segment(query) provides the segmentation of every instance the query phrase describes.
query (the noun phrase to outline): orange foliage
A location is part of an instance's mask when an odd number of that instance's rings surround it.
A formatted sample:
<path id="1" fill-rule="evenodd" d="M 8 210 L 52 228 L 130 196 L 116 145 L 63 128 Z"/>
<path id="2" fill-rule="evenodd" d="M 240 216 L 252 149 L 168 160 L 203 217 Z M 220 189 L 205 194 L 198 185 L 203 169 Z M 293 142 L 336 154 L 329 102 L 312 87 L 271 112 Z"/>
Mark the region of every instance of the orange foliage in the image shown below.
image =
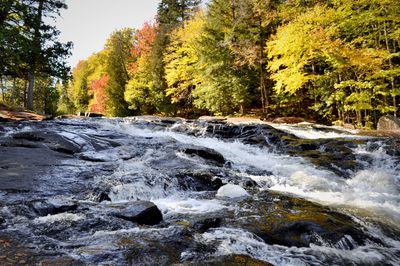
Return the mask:
<path id="1" fill-rule="evenodd" d="M 142 27 L 142 28 L 137 31 L 135 36 L 136 40 L 134 46 L 131 51 L 132 55 L 134 55 L 137 59 L 144 55 L 147 55 L 151 53 L 152 47 L 156 38 L 156 34 L 157 27 L 154 23 L 150 22 L 145 22 Z M 130 64 L 130 69 L 129 69 L 131 73 L 135 73 L 137 69 L 137 62 L 135 62 Z"/>
<path id="2" fill-rule="evenodd" d="M 91 86 L 90 84 L 90 89 L 92 92 L 94 97 L 90 105 L 90 112 L 98 113 L 102 114 L 106 114 L 106 103 L 107 99 L 105 90 L 108 84 L 109 78 L 110 77 L 106 74 L 102 75 L 100 79 L 92 81 Z"/>

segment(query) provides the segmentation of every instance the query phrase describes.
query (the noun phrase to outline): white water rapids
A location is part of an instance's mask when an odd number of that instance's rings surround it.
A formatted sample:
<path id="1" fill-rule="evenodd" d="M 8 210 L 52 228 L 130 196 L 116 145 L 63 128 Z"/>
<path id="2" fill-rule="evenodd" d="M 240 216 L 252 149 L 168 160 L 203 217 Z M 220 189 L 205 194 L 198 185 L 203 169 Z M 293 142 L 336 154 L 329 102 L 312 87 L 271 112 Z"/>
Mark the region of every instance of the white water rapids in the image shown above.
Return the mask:
<path id="1" fill-rule="evenodd" d="M 379 219 L 385 219 L 394 225 L 400 225 L 400 165 L 380 148 L 369 152 L 364 144 L 359 146 L 353 152 L 361 154 L 367 154 L 374 158 L 370 168 L 362 170 L 353 174 L 351 179 L 344 179 L 327 170 L 319 169 L 303 158 L 279 154 L 241 143 L 237 141 L 223 141 L 215 138 L 201 137 L 194 137 L 170 131 L 153 131 L 145 129 L 139 129 L 129 123 L 114 125 L 105 122 L 104 126 L 132 135 L 137 136 L 172 139 L 181 143 L 196 145 L 213 149 L 219 152 L 229 161 L 233 163 L 233 167 L 237 169 L 251 168 L 271 171 L 274 175 L 264 176 L 255 175 L 250 177 L 266 189 L 289 193 L 326 205 L 337 207 L 348 208 L 363 212 L 367 215 L 379 216 Z M 309 138 L 326 138 L 331 137 L 331 133 L 318 132 L 312 131 L 309 135 L 305 134 L 304 128 L 300 128 L 301 134 Z M 171 206 L 171 196 L 165 206 Z M 295 127 L 291 126 L 291 133 L 295 133 Z M 353 135 L 344 134 L 340 136 L 355 137 Z M 161 201 L 156 196 L 149 199 Z M 215 209 L 214 204 L 210 208 Z M 123 194 L 128 193 L 124 190 Z"/>
<path id="2" fill-rule="evenodd" d="M 345 147 L 351 162 L 358 163 L 354 168 L 344 166 L 347 176 L 340 176 L 339 165 L 327 166 L 300 156 L 295 149 L 291 154 L 278 145 L 279 140 L 269 141 L 264 133 L 256 135 L 267 138 L 265 144 L 258 139 L 247 144 L 230 135 L 224 138 L 208 133 L 206 127 L 214 124 L 199 124 L 173 119 L 159 123 L 141 118 L 70 120 L 3 128 L 5 138 L 14 141 L 22 152 L 28 143 L 32 153 L 49 140 L 12 139 L 14 134 L 33 131 L 48 132 L 55 140 L 60 141 L 54 134 L 80 147 L 78 152 L 70 154 L 46 168 L 46 172 L 39 172 L 32 186 L 20 191 L 4 190 L 0 194 L 5 203 L 0 202 L 0 218 L 5 217 L 4 230 L 23 242 L 26 237 L 29 247 L 38 249 L 39 256 L 56 251 L 89 265 L 126 265 L 126 254 L 131 254 L 137 265 L 167 265 L 170 260 L 186 263 L 199 262 L 239 254 L 276 265 L 400 265 L 400 260 L 400 186 L 400 168 L 399 157 L 388 154 L 385 140 L 373 139 L 357 136 L 354 132 L 307 124 L 297 125 L 273 125 L 276 129 L 282 130 L 294 145 L 306 143 L 317 156 L 328 154 L 325 144 L 347 145 L 350 139 L 352 144 Z M 122 219 L 112 213 L 137 201 L 151 201 L 161 210 L 164 221 L 151 227 Z M 264 235 L 264 227 L 274 226 L 274 220 L 282 224 L 277 234 L 290 236 L 292 223 L 297 225 L 295 236 L 314 238 L 305 244 L 288 244 L 275 239 L 273 233 Z M 311 229 L 312 235 L 307 235 L 310 224 L 318 224 L 319 218 L 324 223 L 342 228 L 342 220 L 350 231 L 336 231 L 330 228 L 323 232 Z M 223 156 L 224 162 L 220 163 L 186 151 L 185 149 L 211 151 Z M 57 211 L 38 214 L 38 210 L 47 211 L 51 205 L 60 207 Z M 244 133 L 258 134 L 257 125 Z M 279 137 L 279 133 L 265 127 L 266 132 Z M 202 230 L 203 221 L 211 222 L 211 226 Z M 10 153 L 16 148 L 11 147 L 4 150 Z M 222 183 L 213 188 L 213 181 Z M 222 221 L 213 226 L 216 218 Z M 286 201 L 283 195 L 290 195 Z M 207 183 L 201 188 L 204 179 Z"/>
<path id="3" fill-rule="evenodd" d="M 377 220 L 400 228 L 400 165 L 380 147 L 371 150 L 367 148 L 366 144 L 358 145 L 353 152 L 357 154 L 366 154 L 373 158 L 372 163 L 365 169 L 352 173 L 351 179 L 345 179 L 337 176 L 330 171 L 318 168 L 310 162 L 300 157 L 283 155 L 236 141 L 225 141 L 208 137 L 194 137 L 167 130 L 155 131 L 147 129 L 142 129 L 133 125 L 128 120 L 123 123 L 115 123 L 103 122 L 103 128 L 131 135 L 157 139 L 166 139 L 176 142 L 210 148 L 222 154 L 224 158 L 232 163 L 233 169 L 241 170 L 250 169 L 267 170 L 273 174 L 267 175 L 256 175 L 242 174 L 257 182 L 263 189 L 293 194 L 324 205 L 329 206 L 348 214 L 365 218 L 364 225 L 372 231 L 376 229 L 367 220 Z M 386 251 L 376 247 L 364 246 L 351 250 L 338 249 L 334 247 L 317 246 L 313 245 L 309 248 L 304 248 L 273 246 L 267 244 L 250 233 L 239 229 L 219 228 L 197 236 L 196 240 L 206 244 L 213 241 L 219 241 L 220 245 L 216 255 L 243 254 L 278 265 L 323 265 L 336 260 L 352 264 L 367 264 L 374 265 L 381 261 Z M 165 215 L 190 213 L 195 214 L 213 212 L 229 207 L 229 202 L 217 198 L 211 199 L 195 199 L 190 195 L 177 191 L 169 191 L 167 195 L 162 187 L 153 186 L 150 190 L 138 188 L 136 184 L 131 186 L 127 185 L 113 188 L 112 197 L 114 201 L 128 200 L 134 195 L 143 195 L 139 198 L 154 201 Z M 279 128 L 287 131 L 301 138 L 311 139 L 322 138 L 359 138 L 350 132 L 336 133 L 318 131 L 301 127 L 297 132 L 294 126 L 280 126 Z M 400 242 L 388 238 L 384 241 L 395 250 L 400 249 Z M 328 262 L 315 254 L 325 253 L 332 259 Z M 190 253 L 182 253 L 182 258 L 191 257 Z M 375 234 L 382 236 L 378 229 Z M 395 260 L 387 263 L 395 265 Z M 129 164 L 124 167 L 129 168 Z"/>

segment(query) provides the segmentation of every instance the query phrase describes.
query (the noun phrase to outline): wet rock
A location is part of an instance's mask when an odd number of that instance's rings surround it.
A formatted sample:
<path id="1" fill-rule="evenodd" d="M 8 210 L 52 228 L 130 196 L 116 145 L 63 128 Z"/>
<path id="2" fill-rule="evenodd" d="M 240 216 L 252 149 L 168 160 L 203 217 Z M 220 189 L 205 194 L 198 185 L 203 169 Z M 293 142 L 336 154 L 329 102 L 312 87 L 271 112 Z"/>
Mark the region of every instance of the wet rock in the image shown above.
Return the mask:
<path id="1" fill-rule="evenodd" d="M 390 156 L 394 156 L 400 159 L 400 138 L 395 139 L 394 137 L 393 139 L 391 139 L 385 143 L 385 147 L 386 153 L 390 155 Z"/>
<path id="2" fill-rule="evenodd" d="M 114 205 L 110 206 L 120 208 L 120 211 L 114 212 L 114 216 L 126 220 L 142 225 L 154 225 L 158 224 L 163 220 L 162 213 L 154 203 L 145 201 L 139 201 L 130 203 L 126 206 L 119 205 Z"/>
<path id="3" fill-rule="evenodd" d="M 221 226 L 222 219 L 220 218 L 205 218 L 207 219 L 197 221 L 191 226 L 193 230 L 194 230 L 199 233 L 203 233 L 212 228 L 217 228 Z"/>
<path id="4" fill-rule="evenodd" d="M 258 217 L 248 215 L 248 218 L 244 212 L 238 215 L 242 218 L 236 221 L 230 221 L 234 224 L 255 234 L 264 240 L 267 244 L 275 244 L 287 246 L 308 247 L 312 244 L 319 245 L 329 245 L 333 247 L 345 249 L 353 249 L 367 241 L 378 241 L 373 237 L 368 235 L 363 231 L 361 226 L 353 221 L 351 217 L 331 210 L 327 207 L 301 199 L 270 192 L 260 192 L 258 200 L 250 199 L 242 203 L 241 209 L 254 209 Z"/>
<path id="5" fill-rule="evenodd" d="M 40 201 L 32 203 L 32 207 L 33 209 L 38 215 L 43 216 L 59 214 L 61 213 L 68 212 L 76 211 L 78 209 L 78 205 L 73 202 L 59 201 L 48 202 L 50 201 L 41 202 L 43 201 Z"/>
<path id="6" fill-rule="evenodd" d="M 181 153 L 182 152 L 189 155 L 195 155 L 200 157 L 206 160 L 215 162 L 217 165 L 222 166 L 226 163 L 225 158 L 218 152 L 212 149 L 207 148 L 203 147 L 188 147 L 181 149 Z"/>
<path id="7" fill-rule="evenodd" d="M 210 171 L 197 171 L 185 170 L 176 174 L 175 176 L 178 180 L 180 187 L 185 190 L 200 191 L 214 191 L 218 190 L 222 185 L 223 187 L 223 182 L 220 178 L 216 176 L 216 174 Z"/>
<path id="8" fill-rule="evenodd" d="M 350 178 L 352 173 L 363 168 L 361 164 L 357 162 L 356 157 L 352 149 L 362 142 L 358 140 L 347 140 L 325 139 L 314 140 L 300 139 L 289 139 L 285 138 L 284 141 L 284 149 L 286 153 L 295 156 L 300 156 L 308 159 L 317 166 L 327 169 L 342 177 Z"/>
<path id="9" fill-rule="evenodd" d="M 247 181 L 246 179 L 243 183 L 243 186 L 247 188 L 253 188 L 258 187 L 258 185 L 256 181 L 249 179 Z"/>
<path id="10" fill-rule="evenodd" d="M 111 202 L 111 198 L 109 197 L 108 193 L 104 192 L 102 192 L 98 195 L 97 200 L 98 202 L 109 201 Z"/>
<path id="11" fill-rule="evenodd" d="M 380 131 L 399 131 L 400 133 L 400 119 L 391 115 L 387 115 L 382 117 L 381 117 L 378 122 L 377 129 Z"/>
<path id="12" fill-rule="evenodd" d="M 51 266 L 55 265 L 60 266 L 83 266 L 87 264 L 73 258 L 61 256 L 58 257 L 54 258 L 42 259 L 38 260 L 38 265 L 45 266 Z"/>
<path id="13" fill-rule="evenodd" d="M 270 263 L 255 259 L 249 256 L 245 255 L 233 254 L 234 255 L 229 255 L 216 257 L 207 259 L 200 262 L 186 262 L 182 264 L 185 266 L 201 266 L 205 265 L 206 266 L 273 266 Z"/>
<path id="14" fill-rule="evenodd" d="M 12 147 L 27 147 L 27 145 L 31 145 L 34 147 L 38 147 L 38 142 L 52 150 L 62 153 L 70 154 L 74 154 L 80 152 L 82 147 L 70 140 L 56 133 L 48 131 L 34 131 L 30 132 L 23 132 L 14 134 L 12 138 L 9 142 L 8 145 Z"/>

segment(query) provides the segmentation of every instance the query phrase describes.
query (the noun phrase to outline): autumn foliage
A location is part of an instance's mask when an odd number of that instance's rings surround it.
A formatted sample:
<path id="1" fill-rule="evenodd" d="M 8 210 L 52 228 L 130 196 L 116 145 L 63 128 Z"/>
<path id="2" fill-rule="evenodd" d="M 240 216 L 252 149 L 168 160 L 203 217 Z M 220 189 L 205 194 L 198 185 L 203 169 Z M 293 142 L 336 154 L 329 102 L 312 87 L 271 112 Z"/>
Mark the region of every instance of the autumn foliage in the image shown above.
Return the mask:
<path id="1" fill-rule="evenodd" d="M 136 31 L 135 38 L 135 42 L 131 51 L 132 55 L 136 58 L 147 55 L 151 53 L 152 47 L 156 38 L 157 30 L 155 23 L 151 22 L 145 22 L 142 27 L 142 28 Z M 135 73 L 137 71 L 138 67 L 138 62 L 136 59 L 136 61 L 130 64 L 130 69 L 128 70 L 132 73 Z"/>
<path id="2" fill-rule="evenodd" d="M 99 79 L 91 81 L 90 90 L 93 94 L 93 98 L 90 104 L 90 111 L 95 113 L 106 114 L 106 102 L 107 104 L 106 90 L 107 84 L 108 86 L 109 76 L 106 74 L 102 75 Z"/>

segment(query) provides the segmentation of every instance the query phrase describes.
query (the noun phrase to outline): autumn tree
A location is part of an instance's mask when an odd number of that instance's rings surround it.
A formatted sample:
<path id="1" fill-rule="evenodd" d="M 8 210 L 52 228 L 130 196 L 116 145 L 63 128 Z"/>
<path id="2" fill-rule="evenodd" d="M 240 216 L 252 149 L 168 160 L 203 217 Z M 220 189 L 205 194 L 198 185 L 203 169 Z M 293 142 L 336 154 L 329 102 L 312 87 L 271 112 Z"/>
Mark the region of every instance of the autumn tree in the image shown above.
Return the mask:
<path id="1" fill-rule="evenodd" d="M 157 105 L 161 111 L 171 112 L 170 100 L 166 97 L 165 93 L 167 86 L 165 78 L 165 73 L 164 56 L 166 53 L 166 49 L 171 41 L 170 34 L 174 29 L 183 25 L 185 20 L 190 18 L 196 11 L 201 1 L 199 0 L 162 0 L 158 6 L 156 20 L 157 18 L 157 34 L 152 49 L 151 58 L 152 80 L 154 94 L 157 95 Z"/>
<path id="2" fill-rule="evenodd" d="M 205 24 L 205 15 L 201 10 L 196 16 L 186 22 L 184 27 L 177 28 L 171 35 L 172 43 L 167 47 L 167 52 L 164 58 L 165 65 L 166 81 L 168 86 L 165 94 L 171 98 L 172 103 L 179 104 L 179 109 L 192 109 L 193 98 L 192 91 L 198 86 L 201 81 L 201 72 L 198 71 L 200 57 L 199 52 L 199 40 L 203 32 L 203 28 Z"/>
<path id="3" fill-rule="evenodd" d="M 125 87 L 130 79 L 129 71 L 129 67 L 135 59 L 134 58 L 131 52 L 134 41 L 134 29 L 126 28 L 115 32 L 110 36 L 106 43 L 104 51 L 106 58 L 106 71 L 109 77 L 108 84 L 106 91 L 107 99 L 107 113 L 112 116 L 124 116 L 129 113 L 128 104 L 124 98 Z"/>
<path id="4" fill-rule="evenodd" d="M 158 96 L 153 88 L 153 79 L 152 75 L 153 71 L 150 61 L 151 61 L 153 45 L 157 35 L 156 24 L 149 22 L 145 22 L 141 29 L 137 30 L 135 34 L 133 46 L 131 52 L 135 60 L 129 65 L 130 80 L 126 86 L 124 95 L 124 99 L 129 103 L 129 109 L 137 113 L 151 113 L 155 111 L 158 100 Z"/>

